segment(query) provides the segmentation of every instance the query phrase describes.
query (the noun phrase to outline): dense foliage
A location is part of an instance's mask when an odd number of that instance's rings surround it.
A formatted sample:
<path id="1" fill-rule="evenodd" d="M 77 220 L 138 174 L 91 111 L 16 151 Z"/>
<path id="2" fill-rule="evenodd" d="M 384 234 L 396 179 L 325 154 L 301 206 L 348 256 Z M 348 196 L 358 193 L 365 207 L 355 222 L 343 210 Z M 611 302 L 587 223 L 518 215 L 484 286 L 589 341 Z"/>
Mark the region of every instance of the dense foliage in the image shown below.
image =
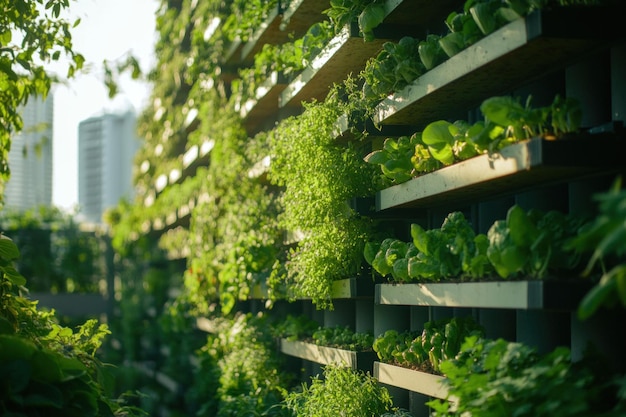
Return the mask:
<path id="1" fill-rule="evenodd" d="M 69 7 L 70 0 L 3 0 L 0 4 L 2 11 L 0 18 L 0 203 L 3 195 L 3 184 L 8 178 L 10 174 L 8 155 L 11 145 L 11 136 L 22 129 L 23 124 L 19 112 L 20 106 L 25 105 L 31 96 L 46 96 L 50 89 L 54 76 L 46 71 L 46 65 L 67 57 L 67 76 L 72 77 L 76 71 L 82 67 L 84 60 L 83 56 L 73 50 L 71 30 L 80 21 L 70 22 L 62 17 L 62 12 Z"/>
<path id="2" fill-rule="evenodd" d="M 466 339 L 459 356 L 441 364 L 449 389 L 449 396 L 456 398 L 453 406 L 450 401 L 434 400 L 428 403 L 435 410 L 434 415 L 440 417 L 460 416 L 469 414 L 489 417 L 494 416 L 616 416 L 623 412 L 623 398 L 618 398 L 618 405 L 613 401 L 607 401 L 615 392 L 610 379 L 610 373 L 603 365 L 592 360 L 572 364 L 569 349 L 562 347 L 542 355 L 532 348 L 520 343 L 508 342 L 502 339 L 488 340 L 474 336 Z"/>
<path id="3" fill-rule="evenodd" d="M 138 411 L 112 398 L 113 375 L 105 364 L 100 361 L 97 354 L 104 337 L 110 333 L 106 325 L 90 320 L 74 330 L 58 325 L 54 313 L 38 311 L 36 303 L 26 297 L 26 279 L 18 273 L 13 264 L 20 254 L 16 245 L 7 237 L 0 235 L 0 373 L 2 377 L 0 387 L 0 409 L 3 415 L 94 416 L 132 415 Z"/>
<path id="4" fill-rule="evenodd" d="M 22 275 L 29 277 L 29 290 L 37 292 L 86 292 L 97 293 L 102 287 L 101 282 L 106 276 L 105 264 L 106 246 L 106 238 L 102 232 L 83 230 L 70 214 L 66 214 L 55 208 L 42 207 L 24 212 L 4 210 L 0 213 L 0 230 L 12 239 L 20 249 L 21 257 L 15 261 L 17 269 Z"/>
<path id="5" fill-rule="evenodd" d="M 298 417 L 333 417 L 339 415 L 349 417 L 378 416 L 392 410 L 392 400 L 387 389 L 378 384 L 376 380 L 367 374 L 337 365 L 329 365 L 324 368 L 324 376 L 313 377 L 309 385 L 303 384 L 301 392 L 295 391 L 288 394 L 285 405 Z"/>

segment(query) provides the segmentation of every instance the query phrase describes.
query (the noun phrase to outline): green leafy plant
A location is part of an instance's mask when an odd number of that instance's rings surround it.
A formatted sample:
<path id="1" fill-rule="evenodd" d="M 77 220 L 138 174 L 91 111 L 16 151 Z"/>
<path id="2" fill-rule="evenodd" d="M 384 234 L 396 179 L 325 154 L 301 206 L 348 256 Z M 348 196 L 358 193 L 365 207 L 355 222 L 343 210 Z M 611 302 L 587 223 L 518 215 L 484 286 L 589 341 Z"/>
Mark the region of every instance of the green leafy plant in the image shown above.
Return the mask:
<path id="1" fill-rule="evenodd" d="M 374 341 L 373 348 L 380 360 L 387 363 L 395 364 L 399 366 L 417 369 L 427 372 L 437 373 L 441 372 L 440 366 L 443 361 L 453 359 L 459 352 L 466 337 L 475 335 L 480 336 L 484 335 L 484 329 L 474 321 L 472 317 L 455 317 L 426 322 L 421 332 L 399 332 L 395 330 L 388 330 Z"/>
<path id="2" fill-rule="evenodd" d="M 626 307 L 626 263 L 623 258 L 626 253 L 623 243 L 626 236 L 626 191 L 622 189 L 622 178 L 618 177 L 609 191 L 599 194 L 595 198 L 598 204 L 599 213 L 596 217 L 581 228 L 580 234 L 572 239 L 567 246 L 581 253 L 591 253 L 590 258 L 582 275 L 589 277 L 596 269 L 600 269 L 601 275 L 595 285 L 583 299 L 578 309 L 579 318 L 586 319 L 593 315 L 601 306 L 615 306 L 620 304 Z"/>
<path id="3" fill-rule="evenodd" d="M 519 98 L 507 96 L 490 97 L 482 102 L 480 109 L 485 119 L 472 124 L 459 120 L 452 123 L 445 120 L 440 120 L 429 123 L 422 132 L 415 133 L 410 137 L 390 138 L 386 139 L 382 149 L 375 150 L 365 157 L 366 161 L 380 166 L 383 176 L 397 183 L 407 181 L 412 178 L 481 154 L 497 152 L 507 146 L 530 138 L 541 137 L 551 140 L 563 138 L 572 133 L 579 131 L 582 118 L 580 104 L 574 99 L 561 97 L 557 95 L 550 106 L 535 108 L 530 106 L 531 96 L 527 98 L 525 105 L 522 105 Z"/>
<path id="4" fill-rule="evenodd" d="M 383 44 L 383 48 L 377 56 L 368 60 L 365 67 L 360 75 L 363 80 L 363 95 L 365 100 L 369 102 L 372 107 L 383 98 L 392 93 L 400 90 L 423 74 L 426 70 L 420 58 L 419 51 L 420 40 L 406 35 L 397 42 L 387 42 Z"/>
<path id="5" fill-rule="evenodd" d="M 486 276 L 493 270 L 487 257 L 487 236 L 480 234 L 475 234 L 471 226 L 461 212 L 453 212 L 448 215 L 439 229 L 425 230 L 417 224 L 411 224 L 411 230 L 412 242 L 404 242 L 397 239 L 387 238 L 380 244 L 369 241 L 364 249 L 364 258 L 377 272 L 383 276 L 391 275 L 394 280 L 404 282 L 425 280 L 429 281 L 447 278 L 476 278 Z"/>
<path id="6" fill-rule="evenodd" d="M 458 356 L 441 364 L 441 368 L 446 377 L 445 382 L 448 387 L 448 396 L 456 398 L 454 404 L 445 400 L 433 400 L 427 403 L 434 411 L 433 415 L 438 417 L 449 416 L 460 416 L 468 414 L 486 416 L 578 416 L 603 415 L 595 412 L 607 408 L 604 395 L 611 394 L 606 384 L 606 378 L 597 373 L 599 370 L 586 363 L 572 363 L 568 348 L 560 347 L 545 355 L 540 355 L 532 348 L 521 343 L 509 342 L 502 339 L 488 340 L 473 336 L 467 338 Z"/>
<path id="7" fill-rule="evenodd" d="M 293 341 L 311 338 L 314 332 L 319 329 L 319 324 L 315 321 L 310 319 L 306 316 L 302 315 L 296 316 L 288 315 L 285 319 L 277 323 L 272 326 L 272 333 L 275 337 L 282 338 Z"/>
<path id="8" fill-rule="evenodd" d="M 336 96 L 329 93 L 329 98 L 322 103 L 307 104 L 302 115 L 282 120 L 270 135 L 271 164 L 268 176 L 271 183 L 284 188 L 281 198 L 281 205 L 284 209 L 279 218 L 282 229 L 301 235 L 290 251 L 287 260 L 276 269 L 273 280 L 284 285 L 290 291 L 289 298 L 310 297 L 319 308 L 332 306 L 331 298 L 332 282 L 354 276 L 361 270 L 363 245 L 371 232 L 372 220 L 358 214 L 347 202 L 356 197 L 371 195 L 375 189 L 373 167 L 362 160 L 360 147 L 353 143 L 342 144 L 335 141 L 333 133 L 337 119 L 342 113 L 342 108 L 336 105 Z"/>
<path id="9" fill-rule="evenodd" d="M 338 33 L 346 26 L 355 21 L 358 23 L 359 29 L 365 41 L 370 41 L 374 39 L 374 35 L 373 30 L 383 22 L 385 15 L 385 10 L 384 1 L 380 0 L 367 1 L 365 0 L 333 0 L 329 3 L 331 7 L 323 11 L 329 18 L 333 25 L 336 33 Z"/>
<path id="10" fill-rule="evenodd" d="M 362 351 L 371 350 L 374 339 L 373 334 L 365 332 L 355 332 L 347 326 L 343 327 L 339 326 L 337 327 L 319 327 L 312 335 L 313 340 L 317 345 L 341 348 L 353 351 Z"/>
<path id="11" fill-rule="evenodd" d="M 521 277 L 545 278 L 550 274 L 558 275 L 564 271 L 573 271 L 578 265 L 581 257 L 565 244 L 577 233 L 583 223 L 583 219 L 554 211 L 543 212 L 534 209 L 527 212 L 517 205 L 509 209 L 506 219 L 495 221 L 486 234 L 476 234 L 471 225 L 461 212 L 450 213 L 444 221 L 441 228 L 425 230 L 418 224 L 411 224 L 412 242 L 406 242 L 393 238 L 386 238 L 381 243 L 368 241 L 363 252 L 365 260 L 383 277 L 388 276 L 399 282 L 424 281 L 437 281 L 445 279 L 475 279 L 491 277 L 494 272 L 502 279 L 513 279 Z"/>
<path id="12" fill-rule="evenodd" d="M 0 372 L 2 376 L 0 386 L 0 409 L 4 415 L 90 416 L 137 415 L 140 411 L 112 398 L 111 386 L 112 376 L 105 365 L 96 356 L 104 337 L 110 333 L 106 325 L 98 324 L 96 320 L 88 320 L 75 331 L 57 324 L 53 313 L 47 313 L 37 310 L 36 303 L 24 297 L 26 279 L 14 268 L 13 263 L 20 255 L 18 247 L 7 237 L 0 235 Z"/>
<path id="13" fill-rule="evenodd" d="M 392 410 L 392 399 L 387 389 L 378 384 L 377 380 L 365 373 L 336 365 L 326 365 L 324 369 L 324 377 L 314 376 L 309 385 L 303 384 L 301 391 L 293 391 L 288 394 L 285 400 L 286 407 L 299 417 L 328 417 L 343 416 L 348 417 L 377 416 Z"/>
<path id="14" fill-rule="evenodd" d="M 522 275 L 526 275 L 537 278 L 545 278 L 549 270 L 555 273 L 561 270 L 573 270 L 578 264 L 581 258 L 572 251 L 566 248 L 566 242 L 576 235 L 582 224 L 582 219 L 572 216 L 568 216 L 556 211 L 543 212 L 536 210 L 525 211 L 520 207 L 516 205 L 509 209 L 506 220 L 498 220 L 492 225 L 487 234 L 489 241 L 487 256 L 501 278 L 510 278 Z"/>

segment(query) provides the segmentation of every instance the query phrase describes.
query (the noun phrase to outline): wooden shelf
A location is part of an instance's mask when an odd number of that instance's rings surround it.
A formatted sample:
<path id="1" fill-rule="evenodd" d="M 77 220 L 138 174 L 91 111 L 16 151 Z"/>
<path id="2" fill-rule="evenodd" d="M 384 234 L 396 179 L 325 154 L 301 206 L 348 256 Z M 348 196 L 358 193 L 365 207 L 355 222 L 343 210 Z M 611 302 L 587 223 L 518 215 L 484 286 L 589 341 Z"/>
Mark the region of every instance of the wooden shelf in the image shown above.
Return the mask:
<path id="1" fill-rule="evenodd" d="M 446 399 L 448 394 L 447 388 L 442 384 L 444 377 L 387 364 L 375 361 L 373 375 L 380 382 L 389 385 L 405 389 L 439 399 Z"/>
<path id="2" fill-rule="evenodd" d="M 282 353 L 320 364 L 325 365 L 335 364 L 344 365 L 353 369 L 371 370 L 376 355 L 374 351 L 364 352 L 358 352 L 316 345 L 316 344 L 299 341 L 290 341 L 286 339 L 280 339 L 280 349 Z"/>
<path id="3" fill-rule="evenodd" d="M 589 283 L 581 280 L 573 281 L 551 280 L 533 280 L 531 281 L 501 281 L 479 282 L 449 283 L 382 284 L 376 286 L 375 302 L 379 304 L 392 305 L 403 305 L 447 307 L 490 308 L 503 309 L 572 311 L 576 309 L 583 297 L 590 288 Z"/>
<path id="4" fill-rule="evenodd" d="M 589 51 L 596 52 L 616 35 L 619 26 L 615 21 L 618 14 L 602 8 L 571 8 L 536 11 L 526 17 L 510 23 L 429 71 L 401 91 L 386 98 L 375 109 L 374 122 L 385 124 L 410 124 L 422 126 L 434 120 L 448 117 L 452 113 L 476 107 L 486 98 L 498 94 L 506 94 L 514 88 L 531 79 L 565 67 Z"/>
<path id="5" fill-rule="evenodd" d="M 621 157 L 626 149 L 626 140 L 611 134 L 585 135 L 552 141 L 536 138 L 505 147 L 498 153 L 490 155 L 486 154 L 469 159 L 383 190 L 376 194 L 376 211 L 404 207 L 429 207 L 459 203 L 468 203 L 521 190 L 528 187 L 535 187 L 561 180 L 580 178 L 594 174 L 615 172 L 623 168 L 623 161 Z"/>

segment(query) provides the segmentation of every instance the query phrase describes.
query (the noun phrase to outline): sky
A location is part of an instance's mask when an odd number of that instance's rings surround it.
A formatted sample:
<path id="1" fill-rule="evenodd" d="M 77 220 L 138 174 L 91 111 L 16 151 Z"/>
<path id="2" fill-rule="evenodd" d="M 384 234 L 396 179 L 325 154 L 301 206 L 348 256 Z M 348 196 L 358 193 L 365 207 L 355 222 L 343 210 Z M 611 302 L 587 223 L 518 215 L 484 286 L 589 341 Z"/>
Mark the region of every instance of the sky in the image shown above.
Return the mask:
<path id="1" fill-rule="evenodd" d="M 79 122 L 93 116 L 109 112 L 122 112 L 132 106 L 138 114 L 146 106 L 150 93 L 150 87 L 147 83 L 133 80 L 127 74 L 119 80 L 120 93 L 114 99 L 110 100 L 103 82 L 102 60 L 116 61 L 130 53 L 137 57 L 143 71 L 147 73 L 155 65 L 154 46 L 157 36 L 155 30 L 155 13 L 159 4 L 159 0 L 75 0 L 70 3 L 68 18 L 73 22 L 77 16 L 82 22 L 72 30 L 74 49 L 85 57 L 85 65 L 88 69 L 66 83 L 54 87 L 53 158 L 53 205 L 68 210 L 73 210 L 78 205 L 78 138 L 77 134 Z M 65 68 L 60 75 L 65 75 Z M 55 72 L 54 66 L 51 71 Z"/>

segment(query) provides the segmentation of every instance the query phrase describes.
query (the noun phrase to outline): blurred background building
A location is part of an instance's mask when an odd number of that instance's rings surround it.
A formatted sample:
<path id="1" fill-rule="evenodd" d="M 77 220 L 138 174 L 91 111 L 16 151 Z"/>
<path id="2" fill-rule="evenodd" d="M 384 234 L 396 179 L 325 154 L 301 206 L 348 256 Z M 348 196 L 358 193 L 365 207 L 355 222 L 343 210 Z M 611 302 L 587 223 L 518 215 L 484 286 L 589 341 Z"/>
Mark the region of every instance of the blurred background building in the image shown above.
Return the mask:
<path id="1" fill-rule="evenodd" d="M 104 114 L 86 119 L 79 123 L 78 130 L 78 201 L 82 220 L 92 223 L 101 223 L 102 214 L 109 208 L 116 206 L 121 198 L 133 198 L 132 170 L 134 155 L 139 148 L 140 142 L 135 132 L 136 128 L 136 116 L 134 111 L 130 110 L 124 113 L 116 114 Z"/>
<path id="2" fill-rule="evenodd" d="M 30 97 L 27 103 L 20 112 L 23 119 L 23 129 L 12 137 L 12 143 L 9 156 L 11 176 L 6 185 L 4 193 L 5 207 L 23 211 L 42 206 L 50 206 L 52 202 L 52 186 L 53 152 L 52 137 L 53 133 L 53 93 L 51 92 L 45 100 L 40 97 Z"/>

